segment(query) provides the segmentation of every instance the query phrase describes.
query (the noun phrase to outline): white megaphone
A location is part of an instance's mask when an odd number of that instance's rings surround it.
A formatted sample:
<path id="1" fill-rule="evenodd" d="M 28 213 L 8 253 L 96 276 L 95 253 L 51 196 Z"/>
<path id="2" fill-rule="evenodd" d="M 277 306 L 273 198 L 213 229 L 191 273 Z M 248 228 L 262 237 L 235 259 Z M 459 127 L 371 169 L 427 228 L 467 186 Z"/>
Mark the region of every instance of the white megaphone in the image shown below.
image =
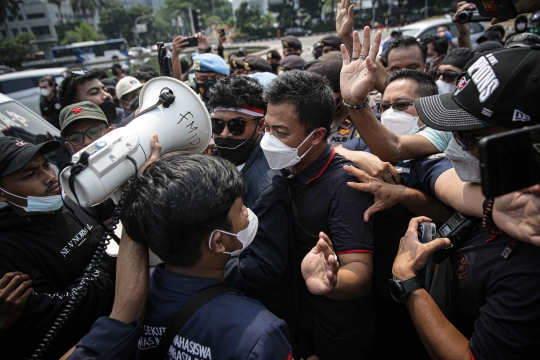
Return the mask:
<path id="1" fill-rule="evenodd" d="M 113 130 L 90 145 L 73 155 L 72 162 L 81 164 L 72 178 L 73 187 L 77 196 L 72 191 L 69 182 L 73 166 L 66 167 L 60 175 L 61 186 L 72 200 L 78 199 L 82 207 L 90 207 L 103 201 L 125 184 L 127 180 L 135 174 L 135 168 L 133 162 L 126 158 L 130 155 L 134 158 L 139 169 L 151 154 L 150 135 L 157 134 L 163 153 L 176 150 L 191 153 L 201 152 L 205 150 L 211 138 L 211 122 L 207 109 L 196 93 L 183 83 L 171 77 L 159 77 L 148 81 L 141 90 L 139 97 L 140 105 L 140 112 L 138 117 L 125 127 Z"/>

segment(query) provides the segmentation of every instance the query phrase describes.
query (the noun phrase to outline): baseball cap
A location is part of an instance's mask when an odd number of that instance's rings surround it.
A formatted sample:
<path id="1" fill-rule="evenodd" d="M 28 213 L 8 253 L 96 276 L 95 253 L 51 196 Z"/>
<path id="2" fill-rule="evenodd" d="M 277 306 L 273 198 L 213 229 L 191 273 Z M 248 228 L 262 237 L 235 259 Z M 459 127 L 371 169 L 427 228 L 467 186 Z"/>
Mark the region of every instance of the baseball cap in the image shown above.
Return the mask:
<path id="1" fill-rule="evenodd" d="M 299 40 L 299 39 L 294 36 L 289 36 L 286 36 L 281 39 L 282 45 L 285 48 L 291 48 L 302 49 L 302 44 Z"/>
<path id="2" fill-rule="evenodd" d="M 219 74 L 225 75 L 225 76 L 229 75 L 230 71 L 229 67 L 223 58 L 215 54 L 209 53 L 205 53 L 203 54 L 199 54 L 193 57 L 194 70 L 198 72 L 213 72 Z"/>
<path id="3" fill-rule="evenodd" d="M 116 91 L 116 86 L 117 82 L 113 79 L 109 78 L 104 78 L 100 80 L 103 85 L 108 89 L 112 89 Z"/>
<path id="4" fill-rule="evenodd" d="M 317 73 L 323 77 L 327 78 L 331 85 L 332 89 L 334 93 L 340 92 L 340 75 L 343 62 L 342 59 L 328 59 L 324 61 L 317 62 L 311 65 L 306 71 Z"/>
<path id="5" fill-rule="evenodd" d="M 540 46 L 533 46 L 529 48 L 504 49 L 494 52 L 480 54 L 471 60 L 460 75 L 455 92 L 446 94 L 424 97 L 415 100 L 415 105 L 420 118 L 427 125 L 438 130 L 449 131 L 472 130 L 496 126 L 500 126 L 508 128 L 518 128 L 540 124 L 540 108 L 536 103 L 538 94 L 540 90 Z"/>
<path id="6" fill-rule="evenodd" d="M 464 69 L 467 64 L 477 53 L 477 52 L 468 48 L 457 48 L 449 51 L 446 56 L 443 60 L 440 65 L 450 65 L 460 69 Z"/>
<path id="7" fill-rule="evenodd" d="M 61 147 L 61 143 L 56 140 L 47 141 L 37 145 L 30 143 L 18 138 L 8 136 L 0 138 L 0 177 L 1 177 L 11 174 L 24 167 L 33 157 L 37 153 L 46 154 L 55 150 Z"/>
<path id="8" fill-rule="evenodd" d="M 497 51 L 503 48 L 503 46 L 500 42 L 496 41 L 485 41 L 481 43 L 474 49 L 479 53 L 483 53 L 489 51 Z"/>
<path id="9" fill-rule="evenodd" d="M 340 49 L 340 45 L 344 43 L 343 42 L 338 36 L 334 35 L 325 35 L 320 41 L 322 46 L 331 46 L 335 48 Z"/>
<path id="10" fill-rule="evenodd" d="M 120 99 L 125 95 L 131 92 L 141 88 L 143 85 L 135 78 L 130 76 L 126 76 L 122 78 L 121 78 L 116 85 L 116 92 L 118 99 Z"/>
<path id="11" fill-rule="evenodd" d="M 66 107 L 61 111 L 59 116 L 59 120 L 61 131 L 61 135 L 65 137 L 65 131 L 70 124 L 77 121 L 85 119 L 92 119 L 102 121 L 109 125 L 106 117 L 102 110 L 98 106 L 91 102 L 87 101 L 77 103 L 73 104 Z"/>
<path id="12" fill-rule="evenodd" d="M 243 63 L 244 67 L 246 71 L 251 71 L 258 70 L 264 72 L 272 72 L 272 68 L 267 61 L 258 56 L 249 55 L 244 58 Z"/>
<path id="13" fill-rule="evenodd" d="M 532 45 L 540 45 L 540 38 L 538 35 L 531 33 L 521 33 L 513 36 L 508 39 L 507 40 L 504 46 L 506 48 L 525 47 L 529 47 Z"/>

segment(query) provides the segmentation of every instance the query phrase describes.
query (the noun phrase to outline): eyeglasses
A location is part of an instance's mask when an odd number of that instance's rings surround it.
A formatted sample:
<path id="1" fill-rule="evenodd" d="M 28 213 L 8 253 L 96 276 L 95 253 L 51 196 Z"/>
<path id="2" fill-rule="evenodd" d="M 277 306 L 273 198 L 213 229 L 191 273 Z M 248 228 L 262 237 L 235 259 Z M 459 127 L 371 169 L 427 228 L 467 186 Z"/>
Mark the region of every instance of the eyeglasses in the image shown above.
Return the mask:
<path id="1" fill-rule="evenodd" d="M 414 105 L 414 102 L 412 102 L 401 100 L 403 101 L 397 101 L 393 103 L 382 103 L 378 104 L 380 113 L 382 113 L 387 110 L 391 107 L 399 111 L 406 111 L 409 107 Z"/>
<path id="2" fill-rule="evenodd" d="M 481 135 L 476 135 L 466 131 L 456 131 L 458 132 L 453 132 L 453 135 L 456 141 L 461 147 L 463 151 L 469 151 L 477 147 L 480 140 L 488 135 L 483 136 Z"/>
<path id="3" fill-rule="evenodd" d="M 87 129 L 84 133 L 80 132 L 72 133 L 67 139 L 70 144 L 76 146 L 81 145 L 84 141 L 84 135 L 86 135 L 89 139 L 93 140 L 97 139 L 101 136 L 103 125 L 99 125 L 97 126 L 93 126 Z"/>
<path id="4" fill-rule="evenodd" d="M 221 134 L 226 125 L 230 133 L 236 136 L 244 134 L 246 124 L 249 123 L 258 121 L 263 118 L 261 117 L 249 120 L 247 120 L 240 118 L 234 118 L 227 121 L 227 122 L 221 119 L 217 118 L 211 118 L 212 126 L 212 132 L 215 134 Z"/>
<path id="5" fill-rule="evenodd" d="M 453 83 L 460 74 L 456 72 L 452 71 L 448 71 L 444 72 L 437 70 L 431 70 L 430 73 L 433 79 L 436 81 L 442 76 L 443 76 L 443 81 L 447 82 L 448 83 Z"/>

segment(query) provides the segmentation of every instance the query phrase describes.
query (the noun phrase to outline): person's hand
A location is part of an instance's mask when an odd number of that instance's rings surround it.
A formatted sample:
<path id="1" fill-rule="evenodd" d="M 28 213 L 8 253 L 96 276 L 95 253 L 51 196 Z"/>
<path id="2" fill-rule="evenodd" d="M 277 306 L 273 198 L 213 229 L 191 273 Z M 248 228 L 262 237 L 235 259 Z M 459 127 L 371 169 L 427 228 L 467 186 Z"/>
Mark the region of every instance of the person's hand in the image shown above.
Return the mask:
<path id="1" fill-rule="evenodd" d="M 341 49 L 343 60 L 343 66 L 341 71 L 340 80 L 341 94 L 345 102 L 355 106 L 364 103 L 375 82 L 377 66 L 375 61 L 380 45 L 382 35 L 380 31 L 376 33 L 373 44 L 370 52 L 370 28 L 366 26 L 363 33 L 364 36 L 362 48 L 359 39 L 359 35 L 357 31 L 353 31 L 353 41 L 352 58 L 349 57 L 345 45 L 341 45 Z"/>
<path id="2" fill-rule="evenodd" d="M 195 36 L 198 40 L 198 44 L 197 49 L 198 47 L 199 52 L 204 51 L 206 51 L 211 47 L 206 35 L 205 31 L 203 30 L 195 35 Z"/>
<path id="3" fill-rule="evenodd" d="M 536 185 L 521 191 L 513 192 L 495 199 L 493 211 L 493 219 L 496 225 L 504 232 L 510 236 L 518 240 L 540 246 L 540 185 Z"/>
<path id="4" fill-rule="evenodd" d="M 401 238 L 399 248 L 393 265 L 392 272 L 395 277 L 402 280 L 406 280 L 415 277 L 426 265 L 431 255 L 436 251 L 444 248 L 450 245 L 450 239 L 442 238 L 435 239 L 428 243 L 422 244 L 418 239 L 418 227 L 420 222 L 431 222 L 431 219 L 424 217 L 417 217 L 410 220 L 409 226 L 405 236 Z"/>
<path id="5" fill-rule="evenodd" d="M 352 37 L 352 33 L 354 9 L 354 5 L 350 5 L 350 0 L 344 0 L 338 4 L 336 18 L 336 28 L 337 36 L 341 39 L 348 38 Z"/>
<path id="6" fill-rule="evenodd" d="M 540 10 L 540 1 L 536 0 L 514 0 L 514 1 L 518 15 L 520 14 L 529 13 L 533 13 L 539 10 Z M 495 18 L 491 20 L 491 25 L 494 25 L 508 20 L 510 19 L 502 18 Z"/>
<path id="7" fill-rule="evenodd" d="M 341 153 L 343 148 L 336 147 L 336 151 L 354 163 L 359 169 L 364 171 L 369 175 L 390 184 L 401 184 L 401 178 L 399 173 L 391 163 L 382 161 L 376 156 L 370 153 L 363 151 L 348 151 Z"/>
<path id="8" fill-rule="evenodd" d="M 464 23 L 457 22 L 457 15 L 461 12 L 465 10 L 473 10 L 477 9 L 475 4 L 467 3 L 466 1 L 462 1 L 457 3 L 457 9 L 453 17 L 454 24 L 455 24 L 458 30 L 458 33 L 465 35 L 469 34 L 472 26 L 472 22 Z"/>
<path id="9" fill-rule="evenodd" d="M 34 290 L 30 287 L 32 283 L 29 276 L 20 272 L 11 272 L 5 274 L 0 281 L 0 333 L 6 330 L 19 318 L 23 311 L 27 301 Z"/>
<path id="10" fill-rule="evenodd" d="M 188 42 L 187 37 L 185 37 L 180 35 L 176 37 L 175 37 L 172 42 L 172 51 L 173 59 L 178 57 L 182 51 L 186 49 Z"/>
<path id="11" fill-rule="evenodd" d="M 159 159 L 161 155 L 162 146 L 159 142 L 157 133 L 150 136 L 151 150 L 151 155 L 141 167 L 137 173 L 142 174 L 147 167 L 151 164 Z"/>
<path id="12" fill-rule="evenodd" d="M 402 202 L 405 187 L 401 185 L 392 185 L 376 178 L 370 176 L 365 172 L 352 166 L 347 165 L 343 167 L 345 171 L 358 178 L 361 183 L 351 182 L 346 183 L 348 186 L 357 190 L 370 193 L 374 195 L 374 203 L 365 212 L 363 216 L 365 223 L 376 213 L 390 208 L 393 206 Z"/>
<path id="13" fill-rule="evenodd" d="M 327 235 L 322 232 L 319 235 L 319 239 L 316 245 L 304 258 L 301 264 L 302 275 L 310 292 L 315 295 L 324 295 L 333 291 L 337 284 L 337 273 L 340 267 L 331 242 Z"/>
<path id="14" fill-rule="evenodd" d="M 221 47 L 222 47 L 224 42 L 225 42 L 227 38 L 225 34 L 220 34 L 218 38 L 218 46 Z"/>
<path id="15" fill-rule="evenodd" d="M 207 147 L 204 151 L 204 153 L 208 155 L 212 155 L 214 151 L 215 147 L 215 142 L 213 136 L 212 136 L 209 143 Z"/>

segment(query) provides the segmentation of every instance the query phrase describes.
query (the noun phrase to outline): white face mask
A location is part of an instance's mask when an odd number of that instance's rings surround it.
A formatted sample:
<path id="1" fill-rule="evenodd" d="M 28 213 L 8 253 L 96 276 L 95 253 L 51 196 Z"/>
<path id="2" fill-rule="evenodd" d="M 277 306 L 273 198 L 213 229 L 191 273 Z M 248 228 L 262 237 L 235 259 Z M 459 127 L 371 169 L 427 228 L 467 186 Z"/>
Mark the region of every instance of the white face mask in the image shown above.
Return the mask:
<path id="1" fill-rule="evenodd" d="M 258 228 L 258 217 L 250 210 L 252 209 L 247 208 L 248 214 L 248 225 L 245 229 L 240 231 L 236 234 L 217 229 L 212 232 L 209 239 L 209 247 L 212 251 L 211 243 L 212 237 L 216 231 L 237 237 L 238 241 L 242 242 L 242 248 L 231 252 L 222 252 L 225 254 L 230 254 L 232 257 L 240 255 L 252 242 L 257 232 Z"/>
<path id="2" fill-rule="evenodd" d="M 24 197 L 18 196 L 7 191 L 3 189 L 0 189 L 10 195 L 18 198 L 27 200 L 27 206 L 25 207 L 9 202 L 11 204 L 18 207 L 24 209 L 27 213 L 34 212 L 48 212 L 55 211 L 59 209 L 63 206 L 63 203 L 61 195 L 56 195 L 44 197 L 38 197 L 32 196 Z"/>
<path id="3" fill-rule="evenodd" d="M 445 151 L 445 153 L 452 162 L 454 168 L 461 181 L 466 182 L 481 183 L 481 178 L 480 161 L 468 151 L 463 151 L 454 138 L 453 137 Z"/>
<path id="4" fill-rule="evenodd" d="M 50 89 L 42 88 L 40 90 L 41 95 L 45 97 L 47 97 L 51 94 L 51 90 Z"/>
<path id="5" fill-rule="evenodd" d="M 417 133 L 420 129 L 418 125 L 418 117 L 415 117 L 405 112 L 395 110 L 392 108 L 387 109 L 381 116 L 381 123 L 387 128 L 392 131 L 397 135 L 404 135 L 413 134 Z"/>
<path id="6" fill-rule="evenodd" d="M 520 31 L 526 30 L 525 29 L 527 24 L 525 23 L 519 23 L 517 24 L 516 25 L 516 29 Z"/>
<path id="7" fill-rule="evenodd" d="M 442 56 L 440 56 L 436 58 L 427 58 L 426 60 L 426 64 L 425 69 L 427 69 L 427 66 L 429 63 L 430 67 L 429 65 L 429 70 L 432 70 L 433 68 L 434 61 L 435 62 Z"/>
<path id="8" fill-rule="evenodd" d="M 442 80 L 437 80 L 436 83 L 438 88 L 439 94 L 452 93 L 456 90 L 456 85 L 447 83 Z"/>
<path id="9" fill-rule="evenodd" d="M 318 129 L 314 129 L 297 148 L 290 148 L 273 135 L 265 134 L 261 141 L 260 145 L 263 151 L 271 169 L 278 170 L 291 167 L 295 165 L 311 150 L 312 146 L 301 156 L 298 155 L 298 150 L 313 134 Z"/>

